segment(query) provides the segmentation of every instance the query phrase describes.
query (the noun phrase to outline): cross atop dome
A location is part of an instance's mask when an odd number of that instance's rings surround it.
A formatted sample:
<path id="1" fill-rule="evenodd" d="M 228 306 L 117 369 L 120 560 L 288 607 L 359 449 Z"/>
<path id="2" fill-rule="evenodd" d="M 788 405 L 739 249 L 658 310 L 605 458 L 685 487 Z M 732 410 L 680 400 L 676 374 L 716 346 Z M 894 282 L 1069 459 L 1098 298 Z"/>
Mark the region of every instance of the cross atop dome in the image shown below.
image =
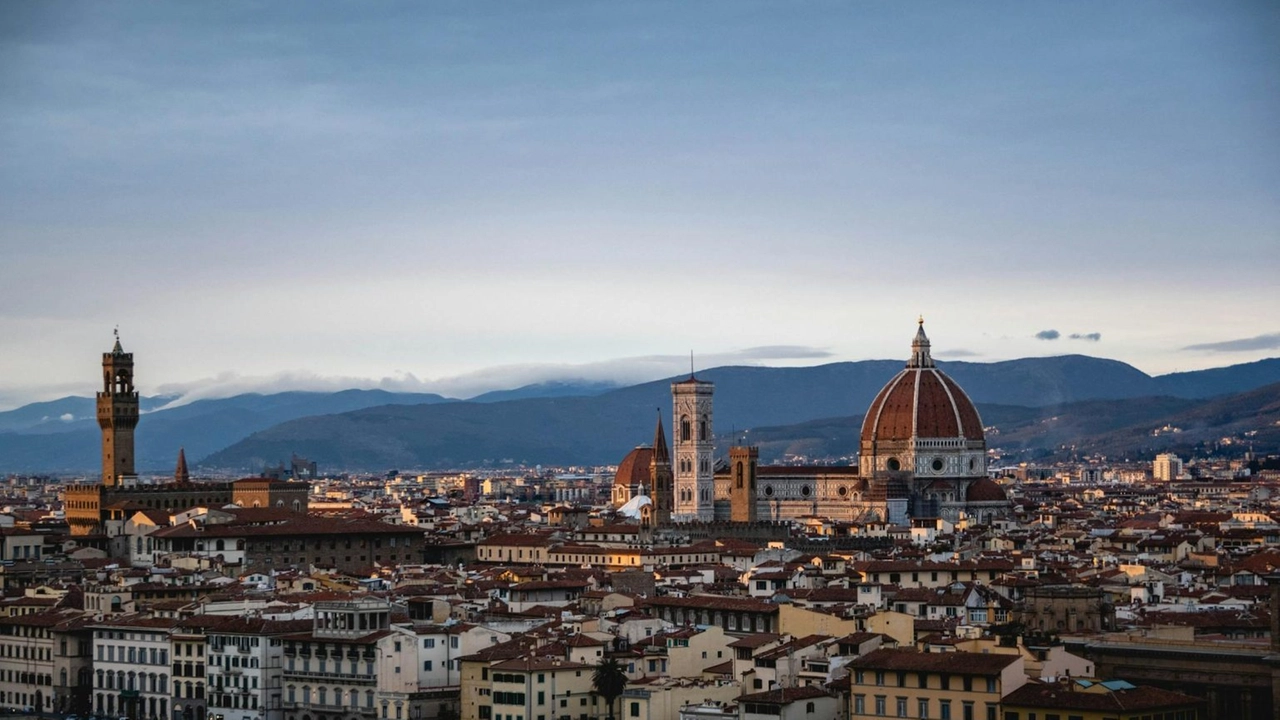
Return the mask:
<path id="1" fill-rule="evenodd" d="M 931 357 L 930 348 L 930 342 L 923 328 L 923 318 L 921 315 L 918 320 L 918 329 L 912 343 L 912 355 L 906 367 L 909 368 L 929 368 L 934 367 L 934 363 Z"/>

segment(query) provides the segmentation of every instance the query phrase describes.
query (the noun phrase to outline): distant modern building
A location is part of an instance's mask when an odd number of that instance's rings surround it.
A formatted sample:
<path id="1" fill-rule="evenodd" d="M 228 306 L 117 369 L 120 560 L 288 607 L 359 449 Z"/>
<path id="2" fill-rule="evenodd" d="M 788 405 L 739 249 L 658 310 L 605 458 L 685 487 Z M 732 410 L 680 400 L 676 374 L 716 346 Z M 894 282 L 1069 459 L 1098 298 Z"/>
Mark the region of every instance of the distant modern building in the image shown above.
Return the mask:
<path id="1" fill-rule="evenodd" d="M 1171 453 L 1158 454 L 1153 463 L 1153 478 L 1157 481 L 1171 482 L 1178 479 L 1183 473 L 1184 468 L 1182 460 L 1176 455 Z"/>

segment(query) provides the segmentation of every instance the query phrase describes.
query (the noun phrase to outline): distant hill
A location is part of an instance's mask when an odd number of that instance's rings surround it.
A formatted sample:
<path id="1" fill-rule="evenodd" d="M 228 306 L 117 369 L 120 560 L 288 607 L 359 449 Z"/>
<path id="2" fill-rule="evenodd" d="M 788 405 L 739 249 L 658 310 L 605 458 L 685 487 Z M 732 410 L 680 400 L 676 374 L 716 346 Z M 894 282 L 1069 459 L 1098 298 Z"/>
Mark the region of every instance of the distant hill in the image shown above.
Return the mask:
<path id="1" fill-rule="evenodd" d="M 657 413 L 670 424 L 669 380 L 659 380 L 587 397 L 533 398 L 493 402 L 371 408 L 329 417 L 297 419 L 256 433 L 200 462 L 218 468 L 253 468 L 277 462 L 295 452 L 316 460 L 324 467 L 378 470 L 391 467 L 464 468 L 515 462 L 529 464 L 607 464 L 616 462 L 633 446 L 650 441 Z M 825 457 L 856 454 L 855 430 L 840 431 L 840 423 L 819 418 L 849 418 L 869 405 L 875 393 L 904 365 L 901 361 L 866 361 L 801 368 L 721 367 L 698 373 L 716 384 L 715 426 L 718 435 L 728 439 L 738 430 L 761 428 L 751 438 L 756 443 L 765 430 L 789 434 L 789 453 L 818 457 L 818 447 L 828 447 Z M 1161 394 L 1160 381 L 1124 363 L 1081 356 L 1065 356 L 992 363 L 940 363 L 991 416 L 1036 423 L 1048 416 L 1034 407 L 1050 408 L 1083 401 L 1145 398 Z M 1249 365 L 1238 375 L 1224 371 L 1208 382 L 1185 373 L 1173 384 L 1189 394 L 1246 384 L 1271 371 L 1280 382 L 1279 362 L 1266 366 Z M 1127 404 L 1093 408 L 1100 421 L 1126 428 Z M 1145 400 L 1131 405 L 1165 413 L 1184 410 L 1195 404 Z M 1058 442 L 1058 437 L 1045 433 L 1036 442 Z M 821 444 L 839 440 L 841 448 Z M 807 423 L 802 429 L 781 427 Z"/>
<path id="2" fill-rule="evenodd" d="M 137 429 L 136 461 L 139 472 L 166 471 L 173 467 L 179 447 L 185 447 L 189 458 L 198 458 L 238 441 L 252 433 L 295 418 L 338 413 L 379 405 L 439 403 L 448 401 L 439 395 L 419 393 L 392 393 L 381 390 L 348 390 L 335 393 L 291 392 L 271 394 L 245 394 L 227 398 L 195 401 L 185 405 L 154 411 L 170 398 L 145 398 L 139 401 L 144 413 Z M 0 433 L 0 468 L 5 472 L 94 472 L 100 469 L 100 431 L 96 422 L 95 400 L 83 398 L 68 398 L 30 405 L 0 414 L 0 426 L 10 430 Z M 65 421 L 55 419 L 63 413 L 70 413 L 76 419 Z"/>
<path id="3" fill-rule="evenodd" d="M 1007 457 L 1017 458 L 1022 454 L 1061 459 L 1098 453 L 1118 459 L 1147 460 L 1162 452 L 1178 452 L 1184 456 L 1230 437 L 1232 443 L 1250 443 L 1261 452 L 1280 452 L 1280 383 L 1246 392 L 1206 399 L 1151 397 L 1116 400 L 1092 400 L 1040 408 L 977 404 L 987 431 L 988 447 L 1003 450 Z M 856 451 L 863 415 L 821 419 L 793 425 L 754 428 L 738 436 L 760 448 L 762 460 L 772 462 L 799 457 L 823 461 L 853 460 L 851 447 Z M 720 438 L 719 452 L 726 452 L 733 438 Z"/>
<path id="4" fill-rule="evenodd" d="M 618 383 L 610 382 L 568 381 L 551 381 L 542 383 L 532 384 L 509 390 L 492 391 L 470 398 L 468 402 L 488 403 L 522 399 L 537 398 L 588 396 L 598 395 L 621 387 Z"/>

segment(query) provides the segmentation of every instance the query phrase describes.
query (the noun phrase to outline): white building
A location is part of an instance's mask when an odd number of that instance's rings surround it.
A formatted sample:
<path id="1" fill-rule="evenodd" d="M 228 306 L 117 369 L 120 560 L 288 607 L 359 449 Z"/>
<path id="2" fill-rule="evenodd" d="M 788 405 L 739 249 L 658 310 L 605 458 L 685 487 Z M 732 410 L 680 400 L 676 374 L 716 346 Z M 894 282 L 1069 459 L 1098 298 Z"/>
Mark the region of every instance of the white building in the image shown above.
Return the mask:
<path id="1" fill-rule="evenodd" d="M 311 620 L 287 621 L 229 616 L 213 617 L 204 615 L 208 651 L 207 681 L 208 689 L 207 712 L 210 720 L 283 720 L 283 688 L 282 683 L 283 635 L 308 630 L 311 625 Z"/>
<path id="2" fill-rule="evenodd" d="M 134 615 L 120 615 L 95 624 L 93 631 L 94 683 L 92 706 L 96 715 L 125 718 L 131 720 L 168 720 L 170 695 L 170 630 L 177 625 L 177 619 L 147 618 Z"/>

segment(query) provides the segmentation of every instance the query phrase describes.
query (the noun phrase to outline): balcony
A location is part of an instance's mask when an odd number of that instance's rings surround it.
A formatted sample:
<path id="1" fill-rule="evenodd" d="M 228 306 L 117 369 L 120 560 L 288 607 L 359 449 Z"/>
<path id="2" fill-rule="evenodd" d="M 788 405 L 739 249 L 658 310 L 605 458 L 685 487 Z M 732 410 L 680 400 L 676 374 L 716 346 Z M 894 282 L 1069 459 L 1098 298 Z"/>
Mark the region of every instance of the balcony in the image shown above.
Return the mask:
<path id="1" fill-rule="evenodd" d="M 330 672 L 322 672 L 318 670 L 299 670 L 286 670 L 283 675 L 286 682 L 294 678 L 301 680 L 307 679 L 325 682 L 338 682 L 350 684 L 363 684 L 376 685 L 376 676 L 372 675 Z"/>
<path id="2" fill-rule="evenodd" d="M 363 707 L 353 707 L 349 705 L 321 705 L 316 703 L 298 702 L 291 702 L 287 700 L 281 703 L 284 710 L 304 710 L 319 713 L 331 713 L 348 715 L 356 713 L 372 718 L 377 716 L 375 708 Z"/>

